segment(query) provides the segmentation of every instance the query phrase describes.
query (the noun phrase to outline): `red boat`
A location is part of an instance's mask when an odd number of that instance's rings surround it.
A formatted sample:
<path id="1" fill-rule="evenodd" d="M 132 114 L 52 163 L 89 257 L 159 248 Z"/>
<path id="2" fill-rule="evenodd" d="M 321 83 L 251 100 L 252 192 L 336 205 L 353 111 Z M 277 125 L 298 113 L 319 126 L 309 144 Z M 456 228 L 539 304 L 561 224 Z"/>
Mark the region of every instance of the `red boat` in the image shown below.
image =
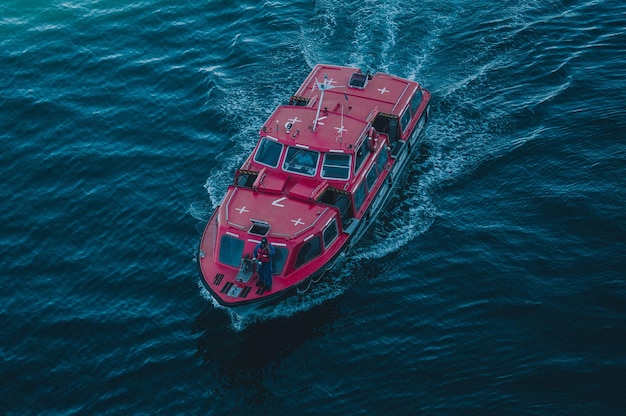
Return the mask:
<path id="1" fill-rule="evenodd" d="M 198 259 L 202 282 L 217 302 L 239 313 L 292 293 L 296 288 L 305 289 L 330 269 L 340 254 L 356 243 L 365 232 L 385 203 L 419 143 L 427 119 L 431 94 L 417 82 L 382 73 L 366 74 L 355 68 L 317 64 L 287 105 L 279 106 L 260 129 L 260 137 L 254 150 L 235 174 L 234 180 L 207 224 L 200 243 Z M 261 277 L 261 263 L 254 259 L 255 249 L 265 237 L 272 246 L 274 254 L 271 258 L 271 288 Z"/>

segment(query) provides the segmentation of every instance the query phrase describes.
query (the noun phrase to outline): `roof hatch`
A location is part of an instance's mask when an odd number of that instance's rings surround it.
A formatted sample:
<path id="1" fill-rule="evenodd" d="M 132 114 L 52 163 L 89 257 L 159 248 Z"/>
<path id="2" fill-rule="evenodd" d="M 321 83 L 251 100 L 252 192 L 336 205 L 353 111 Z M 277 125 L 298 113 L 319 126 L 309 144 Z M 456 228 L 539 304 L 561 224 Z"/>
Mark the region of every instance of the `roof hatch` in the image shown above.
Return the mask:
<path id="1" fill-rule="evenodd" d="M 349 86 L 353 88 L 364 89 L 366 85 L 368 80 L 368 76 L 366 74 L 358 73 L 353 73 L 351 76 L 349 83 Z"/>
<path id="2" fill-rule="evenodd" d="M 269 233 L 270 227 L 269 223 L 262 221 L 251 219 L 249 220 L 253 223 L 252 227 L 247 231 L 251 234 L 255 234 L 261 236 L 265 236 Z"/>

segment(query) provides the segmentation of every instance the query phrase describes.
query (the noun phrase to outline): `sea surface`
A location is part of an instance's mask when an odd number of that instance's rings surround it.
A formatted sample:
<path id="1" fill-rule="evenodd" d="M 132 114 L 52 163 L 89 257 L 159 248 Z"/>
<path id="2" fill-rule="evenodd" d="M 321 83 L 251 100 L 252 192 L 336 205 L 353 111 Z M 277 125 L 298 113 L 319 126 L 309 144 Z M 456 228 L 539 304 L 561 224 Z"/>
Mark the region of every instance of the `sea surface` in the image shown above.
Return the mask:
<path id="1" fill-rule="evenodd" d="M 626 415 L 626 2 L 619 0 L 286 1 L 164 0 L 2 0 L 0 10 L 0 415 Z M 260 126 L 278 104 L 286 103 L 316 63 L 352 65 L 367 71 L 387 72 L 419 81 L 434 94 L 423 145 L 386 209 L 355 249 L 343 256 L 334 271 L 307 293 L 245 318 L 218 307 L 201 287 L 195 255 L 205 225 L 239 165 L 255 145 Z"/>

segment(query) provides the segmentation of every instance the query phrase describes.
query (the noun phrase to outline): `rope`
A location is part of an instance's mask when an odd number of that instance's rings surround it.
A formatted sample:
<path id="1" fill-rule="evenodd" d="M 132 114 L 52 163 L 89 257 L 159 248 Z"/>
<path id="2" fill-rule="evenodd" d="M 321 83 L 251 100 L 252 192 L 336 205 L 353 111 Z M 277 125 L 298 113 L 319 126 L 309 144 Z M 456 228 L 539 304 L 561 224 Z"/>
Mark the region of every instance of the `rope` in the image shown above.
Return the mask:
<path id="1" fill-rule="evenodd" d="M 296 290 L 299 295 L 303 295 L 303 294 L 307 293 L 307 292 L 310 288 L 312 279 L 309 279 L 307 288 L 305 290 L 301 290 L 300 287 L 296 287 Z"/>
<path id="2" fill-rule="evenodd" d="M 300 288 L 301 287 L 296 287 L 296 290 L 299 295 L 302 295 L 308 292 L 312 284 L 313 283 L 317 283 L 322 279 L 326 272 L 327 271 L 323 272 L 322 272 L 317 280 L 312 279 L 314 278 L 309 279 L 308 284 L 306 289 L 302 291 Z"/>

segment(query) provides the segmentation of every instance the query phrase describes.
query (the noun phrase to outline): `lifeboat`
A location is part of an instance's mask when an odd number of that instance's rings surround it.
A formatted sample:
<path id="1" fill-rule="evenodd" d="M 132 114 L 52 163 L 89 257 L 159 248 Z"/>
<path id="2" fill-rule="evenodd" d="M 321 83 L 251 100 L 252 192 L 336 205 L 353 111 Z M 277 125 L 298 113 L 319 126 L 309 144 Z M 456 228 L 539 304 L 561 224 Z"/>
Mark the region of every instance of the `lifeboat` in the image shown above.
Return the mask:
<path id="1" fill-rule="evenodd" d="M 222 200 L 206 225 L 198 250 L 198 263 L 203 285 L 218 303 L 239 313 L 255 308 L 307 288 L 332 268 L 337 258 L 360 239 L 382 208 L 418 146 L 427 120 L 431 94 L 417 82 L 384 73 L 365 74 L 356 68 L 317 64 L 287 104 L 279 106 L 261 127 L 256 147 L 237 171 Z"/>

